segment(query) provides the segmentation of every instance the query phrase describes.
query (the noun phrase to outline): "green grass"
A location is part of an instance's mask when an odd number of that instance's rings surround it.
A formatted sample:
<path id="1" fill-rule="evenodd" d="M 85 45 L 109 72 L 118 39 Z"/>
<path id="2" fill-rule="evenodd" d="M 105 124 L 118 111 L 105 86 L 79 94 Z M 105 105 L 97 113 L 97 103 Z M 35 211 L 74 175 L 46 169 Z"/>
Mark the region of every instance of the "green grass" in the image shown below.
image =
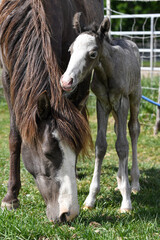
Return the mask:
<path id="1" fill-rule="evenodd" d="M 140 120 L 143 125 L 150 125 L 153 127 L 154 123 L 155 125 L 156 117 L 156 113 L 157 107 L 154 105 L 144 100 L 141 101 L 140 114 Z M 160 76 L 156 76 L 158 77 L 154 77 L 152 80 L 149 78 L 142 78 L 142 95 L 143 95 L 156 102 L 158 101 L 158 88 L 159 86 Z M 152 88 L 152 90 L 148 89 L 145 89 L 145 87 L 150 88 Z M 157 90 L 153 90 L 153 89 L 157 89 Z"/>
<path id="2" fill-rule="evenodd" d="M 141 66 L 146 67 L 150 67 L 150 62 L 149 61 L 145 61 L 145 60 L 141 62 Z M 158 61 L 157 61 L 153 63 L 153 66 L 156 67 L 160 67 L 160 62 Z"/>
<path id="3" fill-rule="evenodd" d="M 160 239 L 160 156 L 160 135 L 154 136 L 153 131 L 155 120 L 155 110 L 151 104 L 142 101 L 140 113 L 141 131 L 138 144 L 138 151 L 139 167 L 141 175 L 140 179 L 141 191 L 136 195 L 132 195 L 132 199 L 133 211 L 128 214 L 119 214 L 119 209 L 121 201 L 121 196 L 119 192 L 115 192 L 116 182 L 116 176 L 118 168 L 118 158 L 114 147 L 116 138 L 113 129 L 113 119 L 111 116 L 109 120 L 108 134 L 107 138 L 108 142 L 108 149 L 103 164 L 101 178 L 101 190 L 98 195 L 96 205 L 94 209 L 89 211 L 85 211 L 81 209 L 80 214 L 72 223 L 66 224 L 55 225 L 49 222 L 45 213 L 45 205 L 43 200 L 39 193 L 32 177 L 25 169 L 23 163 L 21 163 L 21 174 L 22 186 L 19 197 L 21 204 L 20 208 L 15 211 L 0 210 L 0 239 L 12 240 L 33 239 L 39 240 L 84 239 L 98 239 L 117 240 L 130 239 L 141 240 Z M 7 105 L 1 89 L 0 94 L 0 185 L 0 202 L 5 195 L 7 190 L 7 184 L 9 173 L 9 153 L 8 146 L 9 124 L 9 115 Z M 79 177 L 77 181 L 78 187 L 78 195 L 80 207 L 82 207 L 84 201 L 88 193 L 90 183 L 92 176 L 94 165 L 94 153 L 91 153 L 90 159 L 79 160 L 77 165 Z M 89 102 L 90 108 L 90 123 L 94 142 L 96 135 L 95 98 L 92 97 Z M 151 93 L 144 89 L 143 94 L 157 101 L 157 92 Z M 131 148 L 129 154 L 129 172 L 131 167 Z M 142 84 L 148 86 L 149 82 L 145 79 Z M 156 78 L 154 85 L 157 87 L 158 81 Z"/>

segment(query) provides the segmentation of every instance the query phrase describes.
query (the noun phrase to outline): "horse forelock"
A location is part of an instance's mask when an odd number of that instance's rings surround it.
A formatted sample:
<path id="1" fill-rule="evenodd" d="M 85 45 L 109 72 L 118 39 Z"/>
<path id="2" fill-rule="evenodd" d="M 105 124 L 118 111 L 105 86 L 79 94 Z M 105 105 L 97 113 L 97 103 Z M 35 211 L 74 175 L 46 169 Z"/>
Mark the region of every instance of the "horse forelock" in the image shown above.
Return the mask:
<path id="1" fill-rule="evenodd" d="M 37 113 L 37 102 L 40 95 L 43 91 L 47 91 L 50 99 L 53 110 L 53 114 L 56 121 L 57 128 L 60 134 L 73 149 L 78 152 L 82 149 L 85 151 L 88 144 L 86 143 L 91 143 L 91 137 L 88 123 L 82 115 L 70 101 L 62 96 L 62 91 L 59 82 L 61 73 L 51 45 L 51 35 L 42 0 L 23 0 L 11 1 L 7 0 L 2 2 L 0 9 L 0 17 L 1 33 L 0 35 L 3 60 L 10 76 L 10 89 L 11 101 L 16 117 L 16 122 L 23 140 L 29 143 L 34 142 L 38 134 L 38 129 L 36 121 Z"/>
<path id="2" fill-rule="evenodd" d="M 81 33 L 86 33 L 90 35 L 95 37 L 97 40 L 98 41 L 102 43 L 103 38 L 101 38 L 101 35 L 99 33 L 98 28 L 99 30 L 99 26 L 96 22 L 92 22 L 90 25 L 83 27 L 83 32 Z M 110 34 L 107 33 L 109 32 L 105 33 L 104 37 L 105 41 L 106 41 L 111 44 L 112 44 L 112 39 L 110 35 Z"/>

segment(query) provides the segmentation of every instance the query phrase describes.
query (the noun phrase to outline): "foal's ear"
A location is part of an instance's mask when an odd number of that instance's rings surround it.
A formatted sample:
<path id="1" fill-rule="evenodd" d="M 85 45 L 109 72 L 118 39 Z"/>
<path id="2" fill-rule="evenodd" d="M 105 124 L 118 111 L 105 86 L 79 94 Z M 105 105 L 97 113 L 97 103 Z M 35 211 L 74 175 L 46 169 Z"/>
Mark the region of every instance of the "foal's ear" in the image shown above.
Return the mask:
<path id="1" fill-rule="evenodd" d="M 107 17 L 105 18 L 104 19 L 100 25 L 100 26 L 97 32 L 101 39 L 102 38 L 103 39 L 106 34 L 107 36 L 110 28 L 110 21 L 108 17 Z"/>
<path id="2" fill-rule="evenodd" d="M 37 104 L 37 111 L 38 117 L 41 119 L 39 120 L 43 120 L 47 119 L 47 118 L 51 112 L 51 108 L 50 101 L 48 97 L 46 90 L 45 92 L 44 92 L 39 96 Z"/>
<path id="3" fill-rule="evenodd" d="M 84 22 L 83 13 L 82 12 L 78 12 L 74 15 L 73 22 L 73 27 L 78 35 L 81 33 L 82 33 L 84 26 Z"/>

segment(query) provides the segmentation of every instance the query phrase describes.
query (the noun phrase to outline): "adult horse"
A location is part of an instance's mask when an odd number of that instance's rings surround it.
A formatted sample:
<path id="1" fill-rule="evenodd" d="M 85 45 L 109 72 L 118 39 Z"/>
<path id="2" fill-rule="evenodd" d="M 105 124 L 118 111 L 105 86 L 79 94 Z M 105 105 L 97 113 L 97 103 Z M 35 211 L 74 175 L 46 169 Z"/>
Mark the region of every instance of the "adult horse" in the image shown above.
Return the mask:
<path id="1" fill-rule="evenodd" d="M 1 59 L 3 66 L 3 83 L 5 95 L 8 103 L 10 114 L 10 135 L 9 139 L 10 155 L 10 173 L 7 193 L 2 202 L 2 207 L 15 208 L 19 206 L 18 196 L 21 185 L 20 178 L 20 154 L 22 150 L 22 157 L 26 168 L 34 177 L 37 185 L 47 205 L 47 215 L 50 220 L 55 221 L 60 221 L 71 220 L 78 215 L 78 210 L 77 190 L 75 172 L 76 158 L 81 150 L 86 150 L 86 147 L 91 141 L 89 128 L 86 120 L 77 108 L 82 109 L 82 103 L 88 93 L 88 86 L 84 84 L 77 88 L 74 94 L 70 96 L 72 103 L 63 96 L 59 82 L 59 78 L 61 74 L 59 69 L 64 70 L 69 58 L 68 47 L 74 39 L 76 35 L 72 27 L 72 20 L 73 16 L 77 10 L 83 12 L 85 16 L 85 22 L 89 23 L 96 18 L 99 22 L 103 17 L 103 1 L 99 0 L 62 0 L 50 0 L 46 1 L 40 0 L 3 0 L 0 7 L 0 29 Z M 82 94 L 81 87 L 84 90 Z M 89 84 L 89 77 L 87 81 Z"/>
<path id="2" fill-rule="evenodd" d="M 116 122 L 115 131 L 117 135 L 116 148 L 119 159 L 119 168 L 117 177 L 118 183 L 118 189 L 120 190 L 122 197 L 121 212 L 130 211 L 132 207 L 130 196 L 131 192 L 135 192 L 139 191 L 139 173 L 137 159 L 137 142 L 140 130 L 138 118 L 139 109 L 141 97 L 140 64 L 140 58 L 138 48 L 134 42 L 127 40 L 113 40 L 110 38 L 108 33 L 110 25 L 108 18 L 104 19 L 99 28 L 95 25 L 88 28 L 80 24 L 80 14 L 77 14 L 75 18 L 75 28 L 81 33 L 70 47 L 71 57 L 67 68 L 61 79 L 61 86 L 67 91 L 72 91 L 79 83 L 84 81 L 85 77 L 94 69 L 95 73 L 92 84 L 92 89 L 97 98 L 97 115 L 98 127 L 96 143 L 96 156 L 94 173 L 89 194 L 85 202 L 85 206 L 91 209 L 94 205 L 96 200 L 96 196 L 100 189 L 100 175 L 102 162 L 107 149 L 106 134 L 108 118 L 110 113 L 112 112 Z M 132 181 L 131 188 L 128 179 L 128 150 L 129 152 L 128 142 L 126 136 L 126 128 L 128 112 L 130 109 L 129 131 L 132 144 L 132 168 L 131 173 Z"/>

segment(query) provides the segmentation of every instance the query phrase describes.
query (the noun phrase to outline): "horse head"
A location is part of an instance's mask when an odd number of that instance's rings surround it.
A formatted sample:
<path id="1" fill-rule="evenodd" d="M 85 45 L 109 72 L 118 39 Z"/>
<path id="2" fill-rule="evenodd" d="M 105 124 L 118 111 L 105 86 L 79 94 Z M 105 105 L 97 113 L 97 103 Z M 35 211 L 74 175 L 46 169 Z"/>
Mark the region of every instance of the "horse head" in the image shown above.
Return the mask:
<path id="1" fill-rule="evenodd" d="M 37 120 L 38 133 L 35 140 L 35 143 L 30 145 L 23 142 L 22 151 L 22 157 L 26 168 L 33 176 L 40 192 L 46 203 L 47 207 L 47 216 L 51 221 L 56 222 L 70 221 L 79 214 L 79 209 L 77 195 L 76 177 L 75 173 L 76 159 L 76 154 L 62 138 L 59 133 L 57 129 L 55 120 L 52 116 L 52 110 L 49 99 L 46 93 L 40 94 L 37 104 Z"/>
<path id="2" fill-rule="evenodd" d="M 85 79 L 91 72 L 98 63 L 99 65 L 99 58 L 100 60 L 103 44 L 103 40 L 108 38 L 108 32 L 110 27 L 110 23 L 108 18 L 105 18 L 102 22 L 98 28 L 97 23 L 93 23 L 92 25 L 86 27 L 83 25 L 83 21 L 81 21 L 81 13 L 76 13 L 76 14 L 73 21 L 73 26 L 76 31 L 77 34 L 79 34 L 78 36 L 72 44 L 69 49 L 69 50 L 71 54 L 70 60 L 67 68 L 63 75 L 61 76 L 60 83 L 64 91 L 69 92 L 73 91 L 77 86 L 77 85 Z"/>

